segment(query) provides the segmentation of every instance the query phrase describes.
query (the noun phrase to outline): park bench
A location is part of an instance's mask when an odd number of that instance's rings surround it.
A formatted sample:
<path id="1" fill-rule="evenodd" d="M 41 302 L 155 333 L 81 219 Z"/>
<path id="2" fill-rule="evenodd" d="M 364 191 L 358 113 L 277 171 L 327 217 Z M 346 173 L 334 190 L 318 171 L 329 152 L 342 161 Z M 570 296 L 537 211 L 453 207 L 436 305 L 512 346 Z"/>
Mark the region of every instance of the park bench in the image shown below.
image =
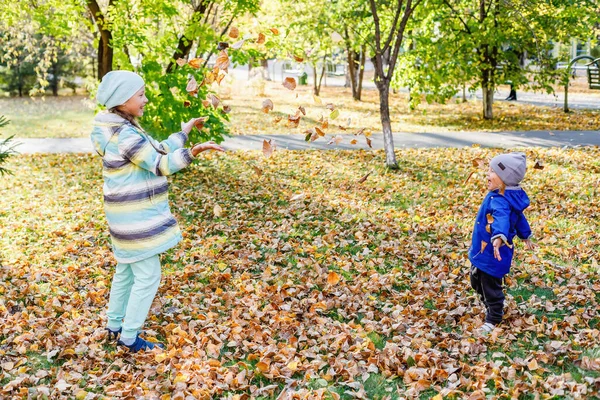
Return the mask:
<path id="1" fill-rule="evenodd" d="M 292 62 L 288 61 L 284 61 L 282 65 L 282 72 L 283 74 L 296 75 L 300 75 L 304 72 L 304 68 L 302 68 L 298 65 L 294 65 Z"/>
<path id="2" fill-rule="evenodd" d="M 330 63 L 326 63 L 326 74 L 329 76 L 345 76 L 345 65 L 336 64 Z"/>
<path id="3" fill-rule="evenodd" d="M 598 58 L 586 65 L 587 66 L 588 82 L 590 89 L 595 89 L 600 90 L 600 58 Z"/>

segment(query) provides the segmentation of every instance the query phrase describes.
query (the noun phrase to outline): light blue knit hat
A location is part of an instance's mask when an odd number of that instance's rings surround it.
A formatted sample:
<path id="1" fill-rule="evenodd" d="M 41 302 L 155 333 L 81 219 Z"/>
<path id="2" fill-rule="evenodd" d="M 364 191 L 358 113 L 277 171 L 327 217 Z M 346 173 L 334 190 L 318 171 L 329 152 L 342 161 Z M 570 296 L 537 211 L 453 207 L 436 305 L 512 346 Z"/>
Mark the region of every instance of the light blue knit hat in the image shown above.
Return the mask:
<path id="1" fill-rule="evenodd" d="M 104 106 L 108 109 L 124 104 L 128 100 L 139 90 L 145 85 L 144 80 L 137 74 L 130 71 L 118 70 L 116 71 L 111 71 L 104 76 L 98 88 L 96 98 L 99 104 Z"/>

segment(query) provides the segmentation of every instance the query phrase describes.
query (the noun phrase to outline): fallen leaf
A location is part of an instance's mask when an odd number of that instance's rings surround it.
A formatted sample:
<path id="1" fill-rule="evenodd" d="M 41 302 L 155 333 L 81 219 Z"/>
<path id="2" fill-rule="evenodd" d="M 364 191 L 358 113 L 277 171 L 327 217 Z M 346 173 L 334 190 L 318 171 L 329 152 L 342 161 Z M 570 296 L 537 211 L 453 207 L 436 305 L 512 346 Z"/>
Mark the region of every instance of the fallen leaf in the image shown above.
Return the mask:
<path id="1" fill-rule="evenodd" d="M 271 156 L 275 149 L 274 143 L 272 143 L 272 139 L 267 140 L 263 140 L 263 149 L 262 149 L 264 156 L 268 158 L 269 157 Z"/>
<path id="2" fill-rule="evenodd" d="M 274 106 L 273 102 L 269 99 L 265 99 L 262 104 L 262 112 L 265 113 L 269 113 L 269 111 L 272 111 Z"/>
<path id="3" fill-rule="evenodd" d="M 537 159 L 533 168 L 536 169 L 542 170 L 545 167 L 542 161 L 538 160 Z"/>
<path id="4" fill-rule="evenodd" d="M 286 77 L 283 83 L 282 84 L 284 87 L 290 90 L 294 90 L 296 87 L 296 82 L 295 78 L 291 77 Z"/>
<path id="5" fill-rule="evenodd" d="M 222 207 L 217 204 L 216 203 L 213 209 L 214 216 L 218 218 L 222 216 L 222 211 L 223 213 Z"/>
<path id="6" fill-rule="evenodd" d="M 327 283 L 332 286 L 336 285 L 340 282 L 341 278 L 341 277 L 338 273 L 334 271 L 330 271 L 327 277 Z"/>
<path id="7" fill-rule="evenodd" d="M 305 193 L 300 193 L 295 195 L 290 198 L 290 201 L 295 201 L 300 200 L 305 198 Z"/>
<path id="8" fill-rule="evenodd" d="M 352 139 L 350 142 L 351 145 L 353 145 L 357 144 L 357 140 L 356 139 Z"/>
<path id="9" fill-rule="evenodd" d="M 372 173 L 372 171 L 369 172 L 357 181 L 357 183 L 364 183 L 367 179 Z"/>

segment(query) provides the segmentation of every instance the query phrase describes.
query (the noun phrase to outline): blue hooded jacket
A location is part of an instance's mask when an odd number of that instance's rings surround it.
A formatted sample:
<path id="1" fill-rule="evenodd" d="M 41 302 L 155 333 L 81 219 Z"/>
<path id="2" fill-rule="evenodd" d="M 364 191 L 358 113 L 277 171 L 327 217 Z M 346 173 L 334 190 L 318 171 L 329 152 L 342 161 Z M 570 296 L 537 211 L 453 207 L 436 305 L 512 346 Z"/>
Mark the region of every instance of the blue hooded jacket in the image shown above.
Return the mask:
<path id="1" fill-rule="evenodd" d="M 509 272 L 513 256 L 513 240 L 516 235 L 521 239 L 528 239 L 531 235 L 531 230 L 528 222 L 522 211 L 530 205 L 530 201 L 524 190 L 520 187 L 507 187 L 503 196 L 497 190 L 491 191 L 486 195 L 478 212 L 474 228 L 471 247 L 469 251 L 469 259 L 475 267 L 497 278 L 501 278 Z M 499 249 L 501 261 L 494 258 L 492 241 L 499 237 L 505 242 Z"/>

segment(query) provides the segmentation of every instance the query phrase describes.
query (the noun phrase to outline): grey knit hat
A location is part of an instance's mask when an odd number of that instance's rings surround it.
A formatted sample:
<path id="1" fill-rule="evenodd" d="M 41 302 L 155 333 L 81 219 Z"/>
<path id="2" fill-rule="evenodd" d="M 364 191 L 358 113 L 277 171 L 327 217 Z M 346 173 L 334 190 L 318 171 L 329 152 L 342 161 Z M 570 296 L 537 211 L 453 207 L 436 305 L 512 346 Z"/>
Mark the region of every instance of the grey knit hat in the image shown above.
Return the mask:
<path id="1" fill-rule="evenodd" d="M 499 176 L 506 186 L 518 186 L 524 177 L 526 170 L 526 156 L 522 153 L 509 153 L 507 154 L 502 154 L 495 157 L 490 161 L 490 165 L 493 171 Z"/>

